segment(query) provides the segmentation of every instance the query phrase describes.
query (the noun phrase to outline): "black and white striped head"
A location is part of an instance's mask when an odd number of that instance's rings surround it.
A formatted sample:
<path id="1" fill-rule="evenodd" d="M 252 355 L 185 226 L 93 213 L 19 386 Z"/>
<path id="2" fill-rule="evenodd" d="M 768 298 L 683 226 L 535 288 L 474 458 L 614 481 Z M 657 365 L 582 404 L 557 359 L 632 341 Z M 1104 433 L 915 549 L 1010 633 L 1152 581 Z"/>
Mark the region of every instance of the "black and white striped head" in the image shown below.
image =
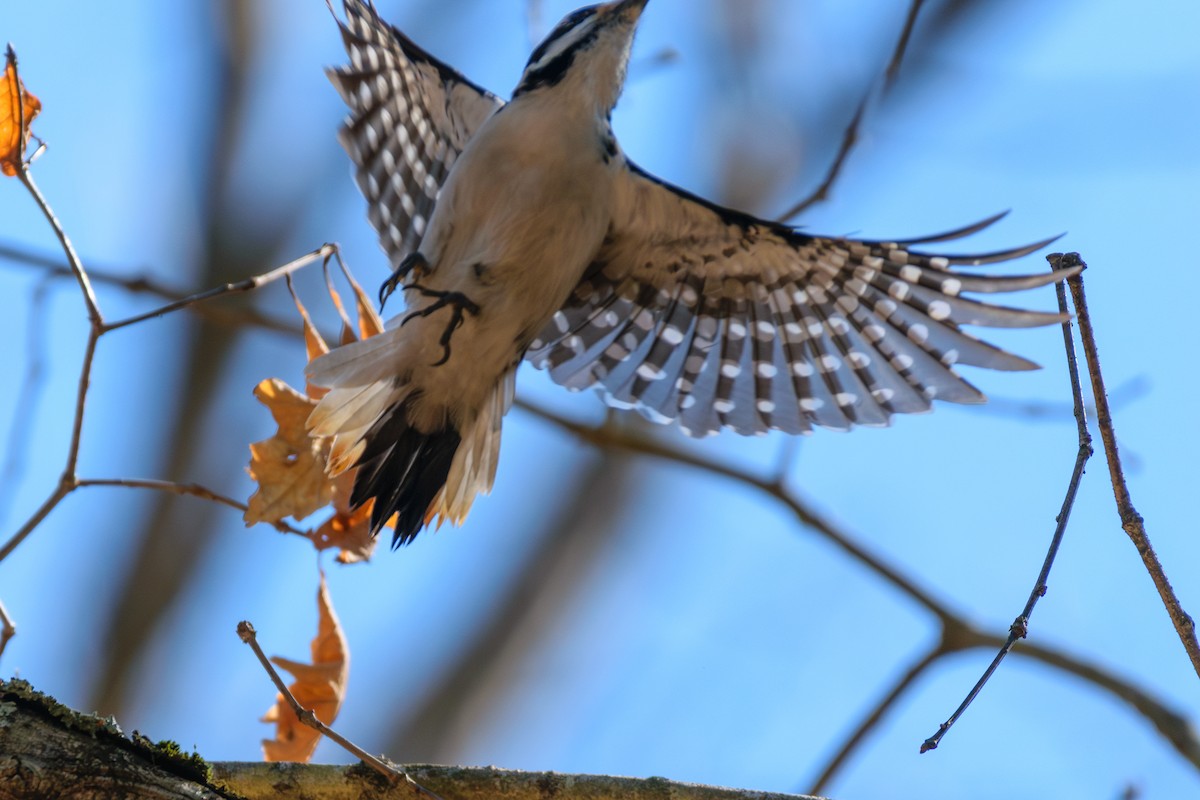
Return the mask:
<path id="1" fill-rule="evenodd" d="M 619 0 L 579 9 L 565 17 L 532 53 L 514 95 L 514 99 L 524 94 L 560 87 L 563 93 L 593 98 L 602 113 L 607 114 L 615 105 L 623 86 L 632 43 L 638 22 L 648 0 Z"/>

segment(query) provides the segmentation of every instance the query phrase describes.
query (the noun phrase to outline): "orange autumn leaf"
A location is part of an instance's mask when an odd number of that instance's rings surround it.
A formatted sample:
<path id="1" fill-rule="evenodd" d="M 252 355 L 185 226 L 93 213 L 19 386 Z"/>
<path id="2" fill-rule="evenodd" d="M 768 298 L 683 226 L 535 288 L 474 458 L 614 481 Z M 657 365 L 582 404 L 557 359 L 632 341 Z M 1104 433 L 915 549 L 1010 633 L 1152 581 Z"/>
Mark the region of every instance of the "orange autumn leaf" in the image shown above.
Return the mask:
<path id="1" fill-rule="evenodd" d="M 333 496 L 332 505 L 335 513 L 313 533 L 313 542 L 319 551 L 335 547 L 341 549 L 336 559 L 341 563 L 346 564 L 369 560 L 372 556 L 378 539 L 371 534 L 370 523 L 373 500 L 369 501 L 354 511 L 349 507 L 356 468 L 340 474 L 333 482 Z"/>
<path id="2" fill-rule="evenodd" d="M 317 402 L 276 379 L 269 379 L 261 382 L 253 391 L 257 399 L 268 407 L 279 428 L 275 436 L 251 445 L 250 475 L 260 486 L 251 497 L 244 518 L 247 526 L 262 522 L 275 523 L 289 516 L 299 520 L 306 517 L 329 503 L 332 498 L 332 483 L 325 470 L 329 449 L 328 439 L 309 437 L 305 422 Z"/>
<path id="3" fill-rule="evenodd" d="M 28 92 L 17 76 L 15 55 L 9 47 L 6 67 L 0 82 L 0 171 L 11 177 L 16 175 L 25 145 L 30 136 L 30 125 L 41 109 L 41 104 L 37 97 Z"/>
<path id="4" fill-rule="evenodd" d="M 271 657 L 272 663 L 291 674 L 296 679 L 287 687 L 302 707 L 311 711 L 323 723 L 330 726 L 335 721 L 345 695 L 349 669 L 349 649 L 344 633 L 333 609 L 325 579 L 322 574 L 317 598 L 319 618 L 317 635 L 311 642 L 311 665 L 280 657 Z M 262 740 L 265 761 L 306 762 L 312 757 L 321 735 L 312 728 L 301 724 L 297 716 L 281 695 L 277 695 L 277 702 L 265 714 L 261 721 L 276 724 L 275 738 Z"/>
<path id="5" fill-rule="evenodd" d="M 291 294 L 298 312 L 301 317 L 305 341 L 306 355 L 309 362 L 329 352 L 330 348 L 314 324 L 308 311 L 296 293 L 290 275 L 286 277 L 287 288 Z M 318 401 L 329 390 L 306 383 L 306 393 L 308 397 Z"/>
<path id="6" fill-rule="evenodd" d="M 372 301 L 343 263 L 342 267 L 343 272 L 355 295 L 359 334 L 362 340 L 382 333 L 385 328 L 383 321 L 375 309 Z"/>
<path id="7" fill-rule="evenodd" d="M 271 409 L 280 431 L 270 439 L 251 445 L 252 456 L 249 471 L 259 487 L 250 499 L 244 518 L 247 524 L 280 522 L 285 516 L 301 519 L 330 503 L 334 513 L 310 535 L 317 550 L 339 548 L 338 560 L 344 564 L 370 560 L 376 542 L 370 531 L 371 501 L 356 509 L 351 509 L 350 500 L 356 470 L 351 469 L 332 479 L 325 473 L 332 442 L 329 438 L 308 436 L 306 418 L 328 390 L 308 383 L 304 395 L 276 379 L 262 381 L 255 390 L 256 397 Z M 354 292 L 357 324 L 352 322 L 326 268 L 327 292 L 342 322 L 341 344 L 382 333 L 384 326 L 366 293 L 339 258 L 343 274 Z M 330 349 L 295 290 L 289 275 L 287 285 L 301 319 L 307 358 L 310 362 Z"/>

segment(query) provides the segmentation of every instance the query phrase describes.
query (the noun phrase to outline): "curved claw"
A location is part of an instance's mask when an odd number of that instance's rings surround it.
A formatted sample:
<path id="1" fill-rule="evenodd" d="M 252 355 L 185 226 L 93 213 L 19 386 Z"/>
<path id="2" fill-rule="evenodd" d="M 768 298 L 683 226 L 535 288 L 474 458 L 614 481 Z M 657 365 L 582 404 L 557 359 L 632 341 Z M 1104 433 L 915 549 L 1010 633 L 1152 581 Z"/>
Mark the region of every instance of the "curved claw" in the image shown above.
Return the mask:
<path id="1" fill-rule="evenodd" d="M 387 300 L 402 284 L 403 280 L 416 270 L 426 274 L 429 270 L 429 264 L 423 255 L 419 252 L 413 252 L 404 258 L 400 264 L 386 280 L 381 284 L 378 295 L 380 311 L 384 308 Z"/>
<path id="2" fill-rule="evenodd" d="M 463 325 L 465 320 L 463 315 L 464 309 L 474 315 L 478 313 L 478 306 L 463 297 L 464 303 L 456 304 L 451 321 L 447 326 L 439 342 L 444 348 L 443 358 L 431 366 L 440 366 L 448 362 L 451 355 L 450 343 L 453 332 Z"/>
<path id="3" fill-rule="evenodd" d="M 416 317 L 426 317 L 447 306 L 453 306 L 452 315 L 439 341 L 444 349 L 444 356 L 431 366 L 440 366 L 448 362 L 451 355 L 450 342 L 454 331 L 464 324 L 464 312 L 477 316 L 480 307 L 461 292 L 432 290 L 414 283 L 404 287 L 408 289 L 413 289 L 428 297 L 436 298 L 435 302 L 423 308 L 409 313 L 400 323 L 401 328 Z"/>

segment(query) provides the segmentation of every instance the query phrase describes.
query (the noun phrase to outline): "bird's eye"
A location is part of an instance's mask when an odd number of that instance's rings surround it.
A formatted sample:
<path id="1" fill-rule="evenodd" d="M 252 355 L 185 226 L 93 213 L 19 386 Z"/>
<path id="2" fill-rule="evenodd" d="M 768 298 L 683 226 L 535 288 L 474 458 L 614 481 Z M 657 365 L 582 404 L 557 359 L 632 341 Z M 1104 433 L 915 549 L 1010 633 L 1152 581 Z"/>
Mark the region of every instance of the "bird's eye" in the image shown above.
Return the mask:
<path id="1" fill-rule="evenodd" d="M 588 7 L 571 13 L 560 22 L 532 53 L 528 63 L 532 65 L 541 62 L 549 52 L 554 51 L 560 52 L 576 37 L 570 35 L 571 32 L 581 28 L 582 23 L 594 16 L 596 12 L 595 7 Z"/>

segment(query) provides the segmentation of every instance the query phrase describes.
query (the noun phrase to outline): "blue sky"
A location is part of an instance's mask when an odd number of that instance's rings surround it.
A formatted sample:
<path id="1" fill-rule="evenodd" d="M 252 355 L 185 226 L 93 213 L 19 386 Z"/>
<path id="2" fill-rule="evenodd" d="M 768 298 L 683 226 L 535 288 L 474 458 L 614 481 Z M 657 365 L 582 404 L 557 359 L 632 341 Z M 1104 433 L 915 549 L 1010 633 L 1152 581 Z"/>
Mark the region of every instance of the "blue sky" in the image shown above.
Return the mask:
<path id="1" fill-rule="evenodd" d="M 912 53 L 897 91 L 873 103 L 862 140 L 832 198 L 799 220 L 811 231 L 905 237 L 946 230 L 1010 208 L 1010 217 L 960 246 L 981 252 L 1068 232 L 1056 247 L 1081 252 L 1108 385 L 1144 387 L 1115 411 L 1134 501 L 1187 608 L 1200 614 L 1200 546 L 1195 535 L 1196 378 L 1191 277 L 1200 180 L 1200 6 L 1182 1 L 1046 3 L 1013 0 L 973 15 L 950 44 Z M 776 791 L 801 791 L 837 742 L 936 634 L 928 615 L 808 532 L 765 496 L 682 467 L 629 458 L 594 500 L 606 528 L 568 589 L 552 585 L 514 636 L 457 725 L 447 760 L 514 768 L 644 775 Z M 1050 328 L 989 336 L 1046 366 L 1038 374 L 971 374 L 995 408 L 951 408 L 848 435 L 822 431 L 799 442 L 788 481 L 814 506 L 977 623 L 1003 630 L 1020 609 L 1042 559 L 1076 451 L 1059 332 Z M 34 172 L 86 262 L 195 290 L 204 117 L 212 111 L 214 2 L 46 2 L 7 9 L 1 34 L 18 49 L 26 82 L 46 106 L 34 129 L 50 144 Z M 763 187 L 751 212 L 776 214 L 813 186 L 837 144 L 817 137 L 817 111 L 847 118 L 885 60 L 908 5 L 897 0 L 768 0 L 743 4 L 655 0 L 647 8 L 628 89 L 613 122 L 626 152 L 643 166 L 694 191 L 724 199 L 723 167 L 745 170 Z M 991 656 L 974 650 L 939 663 L 899 704 L 827 792 L 838 798 L 1116 797 L 1130 784 L 1151 799 L 1200 793 L 1200 777 L 1138 716 L 1091 687 L 1013 656 L 937 753 L 918 757 L 917 746 L 952 709 Z M 599 455 L 517 410 L 508 419 L 498 484 L 461 530 L 445 529 L 367 567 L 329 569 L 331 592 L 353 647 L 350 693 L 339 727 L 373 752 L 474 633 L 537 545 L 540 528 L 587 479 Z M 136 691 L 117 715 L 125 728 L 177 739 L 215 760 L 254 760 L 272 690 L 232 630 L 240 618 L 254 620 L 269 652 L 302 657 L 314 629 L 316 569 L 309 548 L 265 530 L 246 530 L 235 513 L 220 516 L 213 546 L 137 662 Z M 320 69 L 344 58 L 323 2 L 261 2 L 264 42 L 230 192 L 249 226 L 317 186 L 288 239 L 287 258 L 335 239 L 367 287 L 387 274 L 333 133 L 343 111 Z M 98 490 L 73 496 L 0 569 L 0 597 L 21 626 L 2 665 L 74 705 L 86 705 L 113 590 L 126 576 L 146 497 Z M 1117 518 L 1101 457 L 1092 460 L 1048 594 L 1035 613 L 1031 635 L 1135 681 L 1192 718 L 1200 716 L 1200 685 Z M 85 325 L 77 292 L 61 283 L 36 307 L 37 272 L 0 263 L 0 363 L 14 388 L 26 370 L 31 323 L 46 354 L 46 384 L 37 411 L 15 423 L 32 444 L 0 507 L 0 532 L 7 537 L 50 491 L 61 467 Z M 183 316 L 106 337 L 97 363 L 80 468 L 85 475 L 159 476 L 167 410 L 179 404 L 179 351 L 193 324 Z M 426 47 L 503 95 L 514 86 L 531 43 L 522 1 L 443 3 L 378 0 L 384 14 Z M 271 422 L 249 391 L 264 376 L 300 382 L 301 344 L 260 333 L 238 342 L 202 425 L 207 437 L 194 478 L 247 497 L 246 443 L 269 436 Z M 0 184 L 0 240 L 53 254 L 56 244 L 28 198 L 12 181 Z M 757 472 L 772 469 L 787 441 L 720 436 L 689 448 Z M 521 374 L 521 394 L 579 419 L 601 419 L 596 398 L 567 394 L 530 369 Z M 728 29 L 745 22 L 757 54 L 744 73 L 730 72 Z M 101 303 L 112 318 L 148 308 L 154 301 L 102 286 Z M 1058 416 L 1035 420 L 1003 413 L 1006 402 L 1064 405 Z M 285 316 L 290 302 L 279 285 L 259 297 L 260 306 Z M 16 391 L 0 394 L 0 423 L 6 431 L 16 406 Z M 543 31 L 572 4 L 543 2 Z M 317 758 L 343 762 L 347 756 L 325 743 Z M 678 54 L 669 66 L 651 65 L 664 47 Z M 318 298 L 316 275 L 299 284 Z M 1029 300 L 1049 309 L 1050 291 Z"/>

